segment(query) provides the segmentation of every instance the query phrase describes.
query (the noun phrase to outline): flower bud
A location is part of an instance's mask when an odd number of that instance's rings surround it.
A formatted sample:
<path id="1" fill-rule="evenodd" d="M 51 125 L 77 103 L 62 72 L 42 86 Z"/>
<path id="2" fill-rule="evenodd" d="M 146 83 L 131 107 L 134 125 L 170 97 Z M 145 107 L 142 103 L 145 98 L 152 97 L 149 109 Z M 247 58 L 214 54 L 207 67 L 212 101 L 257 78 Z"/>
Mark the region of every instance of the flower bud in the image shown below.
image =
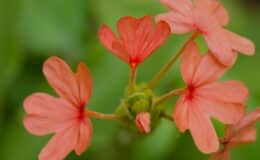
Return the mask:
<path id="1" fill-rule="evenodd" d="M 151 118 L 150 113 L 146 112 L 142 112 L 140 113 L 136 116 L 136 117 L 135 121 L 136 125 L 140 132 L 146 134 L 150 132 L 151 128 L 150 129 Z"/>
<path id="2" fill-rule="evenodd" d="M 149 103 L 147 99 L 141 99 L 137 101 L 133 104 L 132 109 L 132 111 L 136 112 L 134 113 L 139 113 L 144 112 L 148 110 L 150 104 Z"/>

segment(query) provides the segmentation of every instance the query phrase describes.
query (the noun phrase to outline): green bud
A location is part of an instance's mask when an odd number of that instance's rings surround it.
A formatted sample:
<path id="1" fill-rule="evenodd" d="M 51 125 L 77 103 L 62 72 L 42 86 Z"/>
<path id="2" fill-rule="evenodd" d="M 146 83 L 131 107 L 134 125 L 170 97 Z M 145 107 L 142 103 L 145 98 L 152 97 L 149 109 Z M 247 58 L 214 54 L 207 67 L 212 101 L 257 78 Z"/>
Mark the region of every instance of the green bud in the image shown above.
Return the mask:
<path id="1" fill-rule="evenodd" d="M 139 99 L 139 100 L 135 102 L 131 108 L 133 112 L 138 113 L 148 111 L 150 103 L 149 102 L 147 99 Z"/>
<path id="2" fill-rule="evenodd" d="M 145 93 L 141 92 L 137 92 L 128 97 L 127 103 L 131 106 L 132 106 L 138 101 L 142 99 L 146 99 L 147 95 L 146 97 Z"/>
<path id="3" fill-rule="evenodd" d="M 122 101 L 121 103 L 117 108 L 115 112 L 115 114 L 120 116 L 132 119 L 133 117 L 129 111 L 129 107 L 128 106 L 125 102 L 126 101 Z"/>

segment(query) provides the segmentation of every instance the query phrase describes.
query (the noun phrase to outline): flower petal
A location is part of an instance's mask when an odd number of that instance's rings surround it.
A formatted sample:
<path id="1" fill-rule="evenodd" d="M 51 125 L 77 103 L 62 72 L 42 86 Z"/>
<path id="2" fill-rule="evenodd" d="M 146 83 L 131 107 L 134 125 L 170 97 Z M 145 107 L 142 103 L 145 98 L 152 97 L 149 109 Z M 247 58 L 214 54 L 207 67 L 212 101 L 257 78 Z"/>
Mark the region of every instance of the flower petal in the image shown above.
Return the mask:
<path id="1" fill-rule="evenodd" d="M 92 82 L 90 74 L 85 64 L 81 63 L 78 65 L 78 69 L 76 75 L 76 79 L 78 83 L 79 93 L 80 100 L 81 104 L 85 105 L 89 100 L 91 96 L 92 92 Z"/>
<path id="2" fill-rule="evenodd" d="M 30 114 L 26 116 L 25 117 L 23 121 L 24 125 L 24 126 L 27 130 L 29 132 L 34 135 L 41 136 L 56 132 L 58 132 L 69 126 L 71 126 L 73 122 L 69 119 L 61 120 L 53 119 L 45 117 L 43 117 L 36 115 Z"/>
<path id="3" fill-rule="evenodd" d="M 193 7 L 192 1 L 190 0 L 160 0 L 160 2 L 170 9 L 176 12 L 178 12 L 184 15 L 190 14 L 191 11 Z"/>
<path id="4" fill-rule="evenodd" d="M 230 140 L 230 145 L 234 147 L 235 146 L 239 146 L 243 144 L 251 143 L 256 141 L 256 127 L 253 125 L 252 125 L 248 127 L 243 129 L 233 137 Z"/>
<path id="5" fill-rule="evenodd" d="M 226 81 L 224 82 L 215 82 L 208 84 L 204 85 L 200 87 L 196 90 L 196 94 L 197 94 L 200 96 L 207 98 L 207 99 L 217 101 L 229 103 L 244 103 L 248 98 L 249 92 L 246 86 L 242 83 L 238 81 Z"/>
<path id="6" fill-rule="evenodd" d="M 215 31 L 221 29 L 222 26 L 219 24 L 218 20 L 215 16 L 210 13 L 206 12 L 205 11 L 204 13 L 205 9 L 201 9 L 195 8 L 192 13 L 192 17 L 194 22 L 193 23 L 196 28 L 197 26 L 197 30 L 201 32 L 202 34 L 207 35 L 213 32 L 217 32 Z"/>
<path id="7" fill-rule="evenodd" d="M 209 116 L 211 116 L 224 123 L 225 124 L 232 124 L 236 123 L 243 118 L 243 117 L 245 113 L 245 108 L 243 105 L 237 104 L 227 103 L 223 103 L 215 101 L 202 98 L 197 98 L 197 99 L 199 106 L 203 112 Z"/>
<path id="8" fill-rule="evenodd" d="M 215 1 L 213 0 L 195 0 L 194 2 L 196 7 L 200 9 L 205 10 L 209 12 L 210 12 L 212 8 L 211 9 L 212 1 Z"/>
<path id="9" fill-rule="evenodd" d="M 92 135 L 92 124 L 90 120 L 91 119 L 85 118 L 84 122 L 80 124 L 78 139 L 77 143 L 75 147 L 75 151 L 77 155 L 81 155 L 87 148 L 89 145 L 91 141 Z"/>
<path id="10" fill-rule="evenodd" d="M 143 45 L 143 47 L 140 52 L 141 53 L 140 58 L 141 60 L 145 60 L 151 53 L 163 44 L 166 40 L 170 34 L 170 29 L 167 23 L 165 22 L 158 22 L 154 30 L 151 34 L 149 38 Z"/>
<path id="11" fill-rule="evenodd" d="M 188 130 L 189 124 L 189 116 L 188 118 L 190 103 L 183 95 L 177 102 L 174 108 L 174 111 L 173 115 L 174 121 L 176 125 L 181 132 L 184 132 L 187 128 Z"/>
<path id="12" fill-rule="evenodd" d="M 192 43 L 188 44 L 183 53 L 182 59 L 181 62 L 181 72 L 183 79 L 187 85 L 191 84 L 193 79 L 194 74 L 201 60 L 201 57 L 199 53 L 199 49 L 196 43 L 194 42 L 190 42 Z"/>
<path id="13" fill-rule="evenodd" d="M 100 28 L 99 33 L 99 38 L 104 47 L 108 49 L 108 50 L 114 54 L 122 60 L 126 62 L 128 62 L 128 57 L 124 48 L 121 44 L 117 39 L 113 32 L 112 31 L 108 26 L 104 25 Z"/>
<path id="14" fill-rule="evenodd" d="M 65 99 L 69 101 L 76 106 L 79 105 L 79 97 L 78 92 L 79 94 L 77 82 L 75 78 L 74 74 L 71 70 L 69 66 L 61 59 L 57 57 L 49 57 L 45 62 L 43 66 L 43 71 L 49 83 L 54 89 L 57 93 L 58 95 Z"/>
<path id="15" fill-rule="evenodd" d="M 74 126 L 69 128 L 55 134 L 48 143 L 42 150 L 39 156 L 39 160 L 63 160 L 74 148 L 77 142 L 78 132 L 78 126 Z"/>
<path id="16" fill-rule="evenodd" d="M 227 11 L 224 6 L 223 6 L 219 0 L 213 0 L 212 5 L 213 12 L 215 13 L 214 15 L 222 26 L 226 26 L 229 22 L 229 16 Z"/>
<path id="17" fill-rule="evenodd" d="M 71 119 L 75 118 L 77 116 L 77 112 L 75 108 L 68 102 L 64 100 L 55 98 L 46 94 L 42 93 L 37 93 L 32 95 L 25 99 L 24 104 L 25 111 L 29 114 L 24 119 L 24 125 L 27 130 L 31 133 L 35 135 L 44 135 L 55 132 L 67 127 L 70 123 Z"/>
<path id="18" fill-rule="evenodd" d="M 138 26 L 136 32 L 136 38 L 135 49 L 134 53 L 133 58 L 140 56 L 143 52 L 142 53 L 142 49 L 144 45 L 144 44 L 148 39 L 153 30 L 153 22 L 151 17 L 149 16 L 145 16 L 143 17 L 139 20 L 137 21 L 139 21 Z"/>
<path id="19" fill-rule="evenodd" d="M 225 36 L 226 34 L 228 41 L 229 39 L 230 46 L 231 46 L 233 50 L 238 51 L 246 55 L 254 55 L 255 51 L 255 46 L 253 42 L 249 40 L 234 33 L 227 30 L 224 30 Z"/>
<path id="20" fill-rule="evenodd" d="M 117 41 L 115 41 L 114 43 L 113 41 L 112 48 L 114 52 L 111 53 L 113 53 L 119 58 L 127 63 L 129 63 L 130 57 L 127 52 L 126 49 L 121 42 Z"/>
<path id="21" fill-rule="evenodd" d="M 99 31 L 99 38 L 102 43 L 108 50 L 113 51 L 112 48 L 112 43 L 115 41 L 117 41 L 117 38 L 110 28 L 106 25 L 102 25 Z"/>
<path id="22" fill-rule="evenodd" d="M 220 30 L 213 31 L 205 35 L 204 36 L 204 37 L 211 52 L 218 60 L 221 63 L 226 66 L 230 66 L 234 64 L 236 60 L 237 56 L 237 53 L 233 51 L 229 41 L 226 36 L 225 32 L 223 32 L 223 29 L 218 29 Z"/>
<path id="23" fill-rule="evenodd" d="M 257 121 L 260 120 L 260 108 L 258 108 L 256 109 L 250 113 L 245 116 L 239 123 L 237 126 L 236 124 L 236 128 L 239 129 L 245 128 L 253 124 Z"/>
<path id="24" fill-rule="evenodd" d="M 255 124 L 257 120 L 260 120 L 260 108 L 255 109 L 253 112 L 252 112 L 248 114 L 242 119 L 237 123 L 234 125 L 232 125 L 227 128 L 225 137 L 230 138 L 236 136 L 241 130 L 245 130 L 244 129 L 249 127 Z"/>
<path id="25" fill-rule="evenodd" d="M 224 66 L 218 63 L 216 59 L 209 53 L 207 53 L 207 54 L 203 56 L 194 74 L 192 84 L 196 87 L 200 86 L 201 85 L 209 83 L 217 80 L 223 75 L 227 68 Z"/>
<path id="26" fill-rule="evenodd" d="M 172 33 L 180 34 L 184 34 L 193 31 L 195 29 L 193 25 L 192 24 L 193 20 L 188 16 L 182 16 L 184 15 L 177 13 L 179 12 L 170 12 L 166 13 L 163 13 L 156 16 L 156 22 L 163 21 L 167 22 L 170 27 Z"/>
<path id="27" fill-rule="evenodd" d="M 24 108 L 27 113 L 46 117 L 67 117 L 76 113 L 76 110 L 74 106 L 73 106 L 68 102 L 62 99 L 56 98 L 44 93 L 35 93 L 30 96 L 27 97 L 24 101 Z"/>
<path id="28" fill-rule="evenodd" d="M 223 26 L 227 25 L 229 21 L 229 16 L 227 11 L 224 7 L 219 0 L 195 0 L 196 6 L 200 12 L 204 12 L 204 15 L 213 15 L 217 19 L 218 23 L 222 25 Z"/>
<path id="29" fill-rule="evenodd" d="M 138 19 L 135 18 L 130 16 L 127 16 L 120 19 L 119 20 L 117 24 L 117 29 L 123 44 L 125 44 L 125 49 L 127 53 L 130 57 L 133 57 L 135 53 L 134 51 L 136 50 L 136 31 L 138 27 L 139 22 Z"/>
<path id="30" fill-rule="evenodd" d="M 200 151 L 206 154 L 215 152 L 218 150 L 219 144 L 218 138 L 212 124 L 211 123 L 208 117 L 205 116 L 200 109 L 197 105 L 198 104 L 195 104 L 191 107 L 189 107 L 189 129 L 194 140 L 196 145 Z"/>

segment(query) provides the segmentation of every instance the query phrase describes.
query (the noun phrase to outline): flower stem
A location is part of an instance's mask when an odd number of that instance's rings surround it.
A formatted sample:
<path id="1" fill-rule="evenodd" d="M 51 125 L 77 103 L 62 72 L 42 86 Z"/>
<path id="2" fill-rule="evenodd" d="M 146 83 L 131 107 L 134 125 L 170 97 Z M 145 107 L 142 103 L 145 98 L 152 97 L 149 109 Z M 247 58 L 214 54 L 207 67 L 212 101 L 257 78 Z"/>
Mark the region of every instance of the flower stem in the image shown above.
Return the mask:
<path id="1" fill-rule="evenodd" d="M 222 144 L 225 144 L 229 141 L 225 138 L 219 138 L 219 142 Z"/>
<path id="2" fill-rule="evenodd" d="M 130 93 L 133 93 L 135 89 L 136 81 L 136 76 L 137 66 L 135 65 L 131 65 L 130 70 L 130 76 L 129 85 Z"/>
<path id="3" fill-rule="evenodd" d="M 192 35 L 184 44 L 178 51 L 169 61 L 166 65 L 164 65 L 162 69 L 158 72 L 150 82 L 148 86 L 151 90 L 152 89 L 157 85 L 160 80 L 170 68 L 177 60 L 182 54 L 187 45 L 196 38 L 199 34 L 199 32 L 197 31 L 192 34 Z"/>
<path id="4" fill-rule="evenodd" d="M 91 117 L 95 119 L 111 120 L 120 121 L 122 117 L 114 114 L 106 114 L 98 112 L 87 110 L 85 112 L 86 115 Z"/>
<path id="5" fill-rule="evenodd" d="M 160 112 L 160 117 L 161 117 L 167 120 L 174 122 L 173 118 L 171 118 L 173 117 L 163 112 Z"/>
<path id="6" fill-rule="evenodd" d="M 161 96 L 157 99 L 155 101 L 153 105 L 155 106 L 159 106 L 158 105 L 172 97 L 177 96 L 181 94 L 185 91 L 185 88 L 183 88 L 179 89 L 173 90 Z"/>

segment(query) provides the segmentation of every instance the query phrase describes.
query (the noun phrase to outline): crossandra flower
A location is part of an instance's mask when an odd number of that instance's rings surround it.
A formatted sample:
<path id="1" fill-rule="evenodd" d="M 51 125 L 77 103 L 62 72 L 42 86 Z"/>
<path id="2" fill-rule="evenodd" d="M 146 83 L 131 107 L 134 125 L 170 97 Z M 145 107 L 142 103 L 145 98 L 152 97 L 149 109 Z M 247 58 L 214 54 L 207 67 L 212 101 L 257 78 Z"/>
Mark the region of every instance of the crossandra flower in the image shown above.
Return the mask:
<path id="1" fill-rule="evenodd" d="M 147 16 L 137 19 L 133 17 L 128 16 L 120 19 L 117 24 L 117 29 L 119 33 L 119 37 L 118 38 L 106 24 L 102 26 L 99 32 L 99 38 L 103 45 L 115 55 L 125 62 L 131 66 L 129 67 L 135 67 L 142 62 L 148 57 L 159 47 L 165 42 L 170 33 L 170 29 L 167 23 L 163 22 L 158 22 L 154 28 L 153 23 L 151 16 Z"/>
<path id="2" fill-rule="evenodd" d="M 59 96 L 57 98 L 44 93 L 35 93 L 25 99 L 24 104 L 24 108 L 27 114 L 24 119 L 24 125 L 27 130 L 34 135 L 41 136 L 54 133 L 54 135 L 45 147 L 44 147 L 39 155 L 39 160 L 63 160 L 73 149 L 79 155 L 83 153 L 89 145 L 92 137 L 92 124 L 86 113 L 85 106 L 88 102 L 91 96 L 92 85 L 90 76 L 86 67 L 82 62 L 78 66 L 77 74 L 74 74 L 66 63 L 61 59 L 57 57 L 50 57 L 44 64 L 43 71 L 49 83 Z"/>
<path id="3" fill-rule="evenodd" d="M 225 135 L 222 143 L 224 144 L 223 150 L 221 150 L 214 154 L 210 157 L 210 160 L 230 160 L 230 150 L 234 147 L 236 147 L 245 144 L 251 143 L 255 141 L 256 141 L 256 132 L 255 123 L 260 120 L 260 108 L 258 108 L 253 111 L 254 112 L 249 113 L 242 119 L 237 123 L 232 125 L 228 126 L 225 131 Z"/>
<path id="4" fill-rule="evenodd" d="M 194 0 L 194 4 L 191 0 L 160 0 L 162 4 L 163 4 L 171 10 L 167 13 L 160 14 L 156 17 L 157 21 L 166 21 L 170 25 L 171 33 L 182 34 L 194 31 L 198 32 L 202 34 L 212 54 L 224 65 L 229 66 L 235 63 L 238 51 L 247 55 L 253 55 L 255 51 L 255 47 L 253 43 L 249 40 L 234 33 L 224 28 L 228 24 L 229 20 L 228 14 L 226 10 L 221 3 L 217 0 Z"/>
<path id="5" fill-rule="evenodd" d="M 208 153 L 217 152 L 219 145 L 219 141 L 213 126 L 209 119 L 212 117 L 226 124 L 232 124 L 237 122 L 243 117 L 245 109 L 243 103 L 248 99 L 248 89 L 241 83 L 237 81 L 216 82 L 223 75 L 227 68 L 216 61 L 212 54 L 208 53 L 203 56 L 200 56 L 198 46 L 193 42 L 188 45 L 183 54 L 181 65 L 181 73 L 187 87 L 177 102 L 174 110 L 173 117 L 176 124 L 180 131 L 183 132 L 189 129 L 197 147 L 204 153 Z"/>

